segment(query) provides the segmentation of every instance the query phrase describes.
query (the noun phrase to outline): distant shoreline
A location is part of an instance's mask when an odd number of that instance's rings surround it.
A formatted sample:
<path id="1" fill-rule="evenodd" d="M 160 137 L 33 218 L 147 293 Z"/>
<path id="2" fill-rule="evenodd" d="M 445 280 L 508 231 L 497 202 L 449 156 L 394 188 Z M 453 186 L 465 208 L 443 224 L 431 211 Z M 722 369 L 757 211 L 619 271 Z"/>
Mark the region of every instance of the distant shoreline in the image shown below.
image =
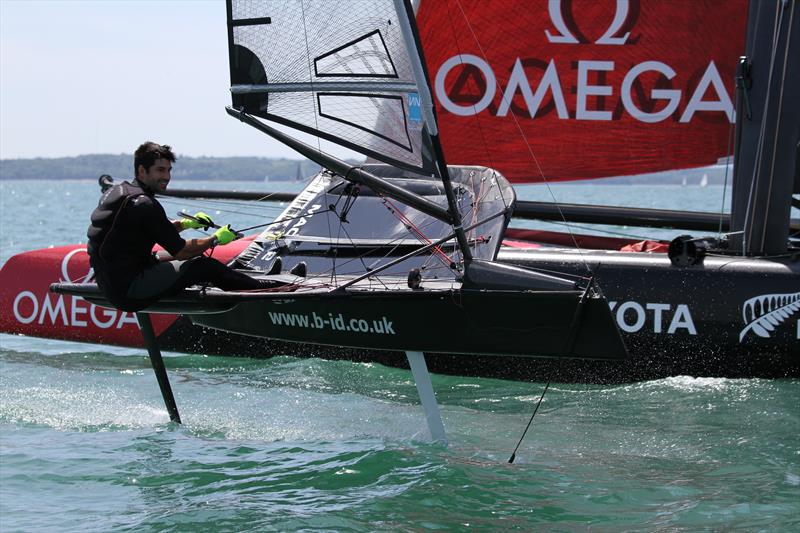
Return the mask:
<path id="1" fill-rule="evenodd" d="M 172 175 L 180 180 L 205 181 L 241 181 L 281 183 L 301 182 L 318 172 L 320 166 L 306 159 L 254 157 L 194 157 L 178 155 L 178 160 L 174 167 Z M 128 154 L 91 154 L 72 157 L 0 159 L 0 180 L 97 180 L 102 174 L 108 174 L 118 182 L 133 177 L 133 156 Z M 730 185 L 733 179 L 729 168 L 726 176 L 725 165 L 715 165 L 708 167 L 660 172 L 655 174 L 612 177 L 598 180 L 572 181 L 568 182 L 554 181 L 549 183 L 624 185 L 642 184 L 653 185 L 684 185 L 690 187 Z"/>
<path id="2" fill-rule="evenodd" d="M 319 171 L 319 166 L 306 159 L 269 158 L 261 157 L 192 157 L 178 155 L 178 160 L 174 166 L 173 177 L 182 179 L 220 181 L 301 181 Z M 72 157 L 46 158 L 0 159 L 0 180 L 95 180 L 104 174 L 110 175 L 116 180 L 130 179 L 133 174 L 133 156 L 128 154 L 91 154 Z"/>

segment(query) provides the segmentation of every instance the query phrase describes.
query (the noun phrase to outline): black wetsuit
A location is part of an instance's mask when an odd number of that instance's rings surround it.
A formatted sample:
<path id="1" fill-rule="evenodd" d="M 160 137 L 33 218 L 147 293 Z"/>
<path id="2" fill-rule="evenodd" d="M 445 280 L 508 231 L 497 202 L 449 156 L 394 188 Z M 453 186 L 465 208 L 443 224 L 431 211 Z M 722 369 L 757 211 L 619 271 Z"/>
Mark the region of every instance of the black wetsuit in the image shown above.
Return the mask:
<path id="1" fill-rule="evenodd" d="M 233 270 L 216 260 L 201 256 L 185 261 L 158 262 L 152 250 L 157 243 L 173 256 L 182 250 L 185 244 L 152 191 L 134 179 L 132 183 L 124 182 L 111 188 L 103 194 L 97 207 L 91 215 L 91 224 L 87 232 L 88 240 L 87 248 L 98 285 L 112 304 L 124 310 L 136 311 L 146 307 L 163 296 L 174 294 L 184 288 L 196 283 L 209 282 L 225 290 L 243 290 L 263 288 L 259 281 Z"/>

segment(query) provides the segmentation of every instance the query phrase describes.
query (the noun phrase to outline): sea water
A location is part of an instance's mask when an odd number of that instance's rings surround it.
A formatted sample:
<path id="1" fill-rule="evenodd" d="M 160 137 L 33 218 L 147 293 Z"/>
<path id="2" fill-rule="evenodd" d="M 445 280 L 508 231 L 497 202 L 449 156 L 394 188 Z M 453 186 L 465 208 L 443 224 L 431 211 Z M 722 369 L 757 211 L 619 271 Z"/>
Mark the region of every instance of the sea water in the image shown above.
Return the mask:
<path id="1" fill-rule="evenodd" d="M 184 425 L 171 424 L 146 355 L 141 350 L 0 335 L 0 531 L 418 531 L 501 530 L 692 531 L 705 530 L 800 531 L 800 380 L 723 379 L 689 375 L 615 386 L 552 383 L 513 464 L 507 463 L 545 384 L 433 375 L 450 445 L 428 443 L 427 428 L 410 372 L 372 364 L 279 357 L 264 359 L 164 354 Z M 84 241 L 88 217 L 99 196 L 96 181 L 0 181 L 0 260 L 21 251 Z M 723 187 L 566 185 L 552 187 L 560 201 L 715 211 L 722 205 Z M 164 201 L 167 212 L 204 210 L 218 220 L 247 228 L 282 209 L 236 202 Z M 276 184 L 179 183 L 172 186 L 276 190 Z M 547 201 L 550 191 L 523 187 L 520 197 Z"/>

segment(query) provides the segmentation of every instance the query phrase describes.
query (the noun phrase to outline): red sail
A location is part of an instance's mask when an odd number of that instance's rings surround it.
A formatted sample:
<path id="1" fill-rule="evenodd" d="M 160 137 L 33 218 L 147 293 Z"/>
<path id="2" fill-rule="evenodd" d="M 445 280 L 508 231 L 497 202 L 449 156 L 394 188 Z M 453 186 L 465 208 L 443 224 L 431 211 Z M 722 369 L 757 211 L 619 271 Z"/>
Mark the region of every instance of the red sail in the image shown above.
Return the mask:
<path id="1" fill-rule="evenodd" d="M 482 164 L 497 168 L 514 182 L 582 179 L 646 173 L 714 164 L 729 153 L 734 117 L 733 107 L 735 66 L 744 49 L 746 0 L 710 1 L 694 0 L 424 0 L 419 8 L 418 23 L 435 95 L 442 139 L 449 164 Z"/>

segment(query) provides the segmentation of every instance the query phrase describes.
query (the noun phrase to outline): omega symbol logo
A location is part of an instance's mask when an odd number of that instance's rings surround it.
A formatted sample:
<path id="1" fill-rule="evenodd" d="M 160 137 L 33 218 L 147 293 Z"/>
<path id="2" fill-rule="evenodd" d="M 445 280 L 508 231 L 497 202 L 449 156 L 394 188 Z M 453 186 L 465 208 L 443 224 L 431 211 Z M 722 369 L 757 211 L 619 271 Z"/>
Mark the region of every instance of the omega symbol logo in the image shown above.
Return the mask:
<path id="1" fill-rule="evenodd" d="M 62 276 L 60 280 L 61 282 L 76 283 L 86 283 L 90 281 L 93 275 L 93 271 L 90 267 L 85 276 L 80 275 L 76 277 L 71 276 L 69 266 L 71 258 L 79 253 L 87 253 L 86 248 L 78 248 L 71 251 L 64 256 L 61 266 L 61 272 Z"/>
<path id="2" fill-rule="evenodd" d="M 574 35 L 580 33 L 571 11 L 571 2 L 567 2 L 569 8 L 565 19 L 564 0 L 548 0 L 548 13 L 557 32 L 554 36 L 549 30 L 544 29 L 549 42 L 556 44 L 579 44 L 589 42 L 584 39 L 580 39 Z M 630 0 L 616 0 L 616 7 L 615 16 L 606 31 L 595 43 L 601 45 L 624 45 L 630 36 L 630 32 L 626 32 L 622 35 L 616 35 L 621 31 L 630 11 Z"/>

